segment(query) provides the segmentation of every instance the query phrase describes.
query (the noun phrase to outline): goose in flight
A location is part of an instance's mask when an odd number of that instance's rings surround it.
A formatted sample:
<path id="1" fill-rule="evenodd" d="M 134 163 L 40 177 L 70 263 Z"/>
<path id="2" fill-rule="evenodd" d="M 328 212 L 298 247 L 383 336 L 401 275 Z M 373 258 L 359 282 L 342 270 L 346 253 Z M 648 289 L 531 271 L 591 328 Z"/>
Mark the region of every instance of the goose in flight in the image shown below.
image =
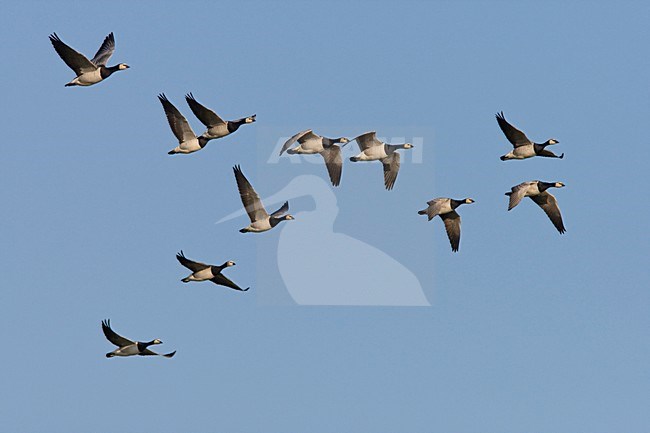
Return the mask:
<path id="1" fill-rule="evenodd" d="M 194 114 L 208 129 L 200 136 L 208 140 L 217 139 L 229 135 L 238 130 L 241 125 L 256 122 L 256 115 L 230 121 L 225 121 L 213 111 L 199 103 L 194 97 L 192 93 L 188 93 L 185 97 L 187 103 Z"/>
<path id="2" fill-rule="evenodd" d="M 101 82 L 117 71 L 128 69 L 129 65 L 122 63 L 107 68 L 106 63 L 112 55 L 115 49 L 115 41 L 112 31 L 104 40 L 101 46 L 93 58 L 90 60 L 85 56 L 72 48 L 63 42 L 56 33 L 51 34 L 49 38 L 55 50 L 61 58 L 75 73 L 76 77 L 64 86 L 89 86 Z"/>
<path id="3" fill-rule="evenodd" d="M 384 143 L 377 139 L 375 130 L 363 134 L 351 140 L 358 143 L 361 153 L 356 156 L 351 157 L 350 161 L 354 162 L 361 161 L 381 161 L 383 165 L 385 187 L 388 191 L 392 189 L 396 180 L 400 165 L 400 155 L 396 151 L 399 149 L 410 149 L 415 147 L 410 143 L 395 145 Z"/>
<path id="4" fill-rule="evenodd" d="M 185 257 L 183 251 L 180 251 L 176 256 L 179 263 L 193 272 L 187 277 L 180 280 L 185 283 L 192 281 L 211 281 L 216 284 L 240 291 L 247 291 L 250 287 L 243 289 L 222 274 L 223 270 L 228 267 L 235 266 L 235 262 L 231 261 L 226 262 L 220 266 L 210 265 L 190 260 Z"/>
<path id="5" fill-rule="evenodd" d="M 559 156 L 544 148 L 550 145 L 559 144 L 558 140 L 552 138 L 543 143 L 534 143 L 521 131 L 506 121 L 503 112 L 496 113 L 496 118 L 500 128 L 513 146 L 512 151 L 500 157 L 502 161 L 513 159 L 524 159 L 538 156 L 563 159 L 564 153 Z"/>
<path id="6" fill-rule="evenodd" d="M 459 251 L 461 219 L 456 210 L 461 204 L 470 204 L 476 202 L 470 198 L 459 200 L 448 198 L 437 198 L 427 202 L 428 206 L 426 209 L 417 212 L 421 215 L 427 215 L 429 221 L 438 215 L 443 220 L 453 253 Z"/>
<path id="7" fill-rule="evenodd" d="M 195 152 L 202 149 L 206 145 L 209 140 L 202 136 L 197 137 L 186 119 L 172 103 L 167 98 L 164 93 L 157 96 L 162 105 L 169 124 L 179 143 L 179 145 L 167 153 L 171 155 L 179 153 L 187 154 Z"/>
<path id="8" fill-rule="evenodd" d="M 351 141 L 345 137 L 336 138 L 332 139 L 315 134 L 311 129 L 299 132 L 286 141 L 280 151 L 280 156 L 286 151 L 290 154 L 320 154 L 324 159 L 331 182 L 333 186 L 338 186 L 340 183 L 342 168 L 341 146 L 336 145 L 340 143 L 344 145 Z M 299 145 L 293 148 L 288 148 L 297 141 Z"/>
<path id="9" fill-rule="evenodd" d="M 256 233 L 268 231 L 282 221 L 295 219 L 292 215 L 286 214 L 289 209 L 288 201 L 284 203 L 281 208 L 269 215 L 263 206 L 259 196 L 242 172 L 239 165 L 233 168 L 240 196 L 245 209 L 252 224 L 239 230 L 242 233 L 252 232 Z"/>
<path id="10" fill-rule="evenodd" d="M 143 356 L 161 356 L 169 358 L 173 357 L 175 355 L 176 351 L 166 354 L 158 354 L 148 349 L 149 346 L 163 343 L 160 339 L 155 339 L 148 342 L 135 342 L 121 336 L 116 333 L 111 329 L 110 320 L 104 320 L 102 323 L 102 330 L 108 341 L 119 348 L 106 354 L 107 358 L 118 356 L 132 356 L 136 355 Z"/>
<path id="11" fill-rule="evenodd" d="M 555 197 L 546 190 L 553 187 L 557 188 L 561 188 L 566 185 L 561 182 L 544 182 L 536 180 L 534 181 L 524 182 L 511 188 L 511 192 L 506 192 L 505 195 L 509 196 L 509 202 L 508 211 L 517 206 L 524 197 L 528 197 L 541 207 L 559 232 L 562 235 L 566 230 L 563 224 L 561 213 Z"/>

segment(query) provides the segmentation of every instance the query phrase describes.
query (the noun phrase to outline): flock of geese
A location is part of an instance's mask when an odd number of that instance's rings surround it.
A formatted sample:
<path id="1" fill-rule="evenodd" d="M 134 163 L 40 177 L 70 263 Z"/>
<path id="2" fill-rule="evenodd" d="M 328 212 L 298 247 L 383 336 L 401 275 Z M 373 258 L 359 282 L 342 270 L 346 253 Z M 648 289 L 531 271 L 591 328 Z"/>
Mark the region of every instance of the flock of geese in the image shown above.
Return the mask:
<path id="1" fill-rule="evenodd" d="M 345 137 L 329 138 L 318 135 L 310 129 L 299 132 L 286 141 L 280 150 L 280 154 L 318 154 L 323 157 L 332 186 L 340 185 L 343 162 L 340 148 L 355 140 L 360 150 L 359 154 L 350 158 L 351 162 L 368 161 L 381 161 L 383 168 L 385 189 L 393 189 L 400 167 L 400 150 L 413 148 L 412 143 L 388 144 L 379 140 L 374 130 L 350 139 Z M 158 97 L 161 103 L 170 127 L 179 144 L 167 154 L 187 154 L 196 152 L 204 148 L 210 140 L 223 138 L 235 132 L 242 126 L 256 122 L 256 114 L 228 122 L 196 100 L 192 93 L 185 94 L 185 100 L 192 112 L 207 129 L 200 135 L 196 135 L 187 120 L 162 92 Z M 126 70 L 129 66 L 123 63 L 112 66 L 105 66 L 115 50 L 115 40 L 112 32 L 107 36 L 93 58 L 89 59 L 63 42 L 54 32 L 49 38 L 56 52 L 77 76 L 64 86 L 91 86 L 106 79 L 116 72 Z M 238 165 L 233 170 L 240 197 L 251 223 L 239 231 L 243 233 L 260 233 L 270 230 L 283 221 L 294 220 L 293 216 L 288 214 L 289 206 L 287 201 L 277 210 L 269 215 L 259 196 Z M 528 197 L 544 211 L 560 234 L 566 232 L 556 198 L 547 190 L 566 186 L 561 182 L 546 182 L 533 179 L 512 187 L 510 191 L 505 193 L 509 198 L 508 211 L 517 206 L 524 197 Z M 545 148 L 560 142 L 552 138 L 542 143 L 534 143 L 520 130 L 509 123 L 502 112 L 495 116 L 500 128 L 513 147 L 510 152 L 500 157 L 502 161 L 532 158 L 536 156 L 563 159 L 564 153 L 558 156 Z M 439 197 L 427 202 L 428 207 L 417 212 L 431 220 L 438 215 L 443 221 L 453 252 L 459 251 L 461 219 L 456 209 L 461 205 L 475 203 L 472 198 L 458 199 Z M 219 265 L 211 265 L 189 260 L 181 250 L 176 256 L 180 264 L 193 273 L 182 279 L 182 283 L 207 281 L 239 291 L 246 291 L 222 274 L 224 270 L 236 264 L 232 260 Z M 143 342 L 136 342 L 121 336 L 112 330 L 109 319 L 101 322 L 104 335 L 117 349 L 105 355 L 110 358 L 116 356 L 149 356 L 154 355 L 172 358 L 176 351 L 162 355 L 149 350 L 150 346 L 163 343 L 159 339 Z"/>

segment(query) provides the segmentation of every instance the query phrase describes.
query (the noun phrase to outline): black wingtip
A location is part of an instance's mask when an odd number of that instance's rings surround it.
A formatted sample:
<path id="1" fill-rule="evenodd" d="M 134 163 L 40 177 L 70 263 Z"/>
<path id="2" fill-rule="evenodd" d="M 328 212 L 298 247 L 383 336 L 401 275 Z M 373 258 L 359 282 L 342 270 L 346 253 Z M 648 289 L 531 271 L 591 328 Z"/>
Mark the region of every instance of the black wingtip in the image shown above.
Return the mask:
<path id="1" fill-rule="evenodd" d="M 563 159 L 564 155 L 564 153 L 562 153 L 559 157 L 559 159 Z"/>
<path id="2" fill-rule="evenodd" d="M 172 358 L 176 353 L 176 351 L 172 352 L 167 354 L 161 355 L 167 358 Z"/>

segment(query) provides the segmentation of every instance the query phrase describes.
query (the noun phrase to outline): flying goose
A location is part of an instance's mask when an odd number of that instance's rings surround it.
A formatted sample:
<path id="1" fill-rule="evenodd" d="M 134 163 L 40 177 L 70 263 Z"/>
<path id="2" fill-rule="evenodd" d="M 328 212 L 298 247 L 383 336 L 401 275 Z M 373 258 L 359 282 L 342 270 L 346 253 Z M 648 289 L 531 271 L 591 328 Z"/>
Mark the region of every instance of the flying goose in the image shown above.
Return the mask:
<path id="1" fill-rule="evenodd" d="M 341 146 L 335 145 L 339 143 L 345 145 L 350 141 L 347 137 L 342 137 L 333 139 L 317 135 L 310 129 L 299 132 L 286 141 L 280 151 L 280 156 L 286 151 L 290 154 L 319 154 L 324 158 L 330 179 L 333 186 L 338 186 L 340 183 L 342 168 Z M 297 141 L 299 145 L 293 148 L 288 148 Z"/>
<path id="2" fill-rule="evenodd" d="M 550 139 L 543 143 L 534 143 L 521 131 L 506 121 L 503 112 L 495 114 L 497 121 L 501 129 L 514 148 L 511 152 L 500 157 L 502 161 L 513 159 L 524 159 L 536 156 L 549 157 L 563 159 L 564 153 L 558 156 L 544 148 L 547 146 L 556 144 L 560 142 L 555 139 Z"/>
<path id="3" fill-rule="evenodd" d="M 185 267 L 193 272 L 187 277 L 180 280 L 185 283 L 192 281 L 211 281 L 216 284 L 240 291 L 247 291 L 250 287 L 243 289 L 222 274 L 222 270 L 228 267 L 235 266 L 235 262 L 229 260 L 220 266 L 210 265 L 190 260 L 185 257 L 182 249 L 176 256 L 177 260 Z"/>
<path id="4" fill-rule="evenodd" d="M 440 197 L 427 202 L 428 206 L 426 209 L 417 212 L 421 215 L 427 215 L 429 221 L 438 215 L 443 220 L 453 253 L 459 251 L 461 219 L 455 209 L 463 204 L 470 204 L 475 202 L 472 198 L 467 198 L 460 200 Z"/>
<path id="5" fill-rule="evenodd" d="M 241 125 L 256 122 L 256 115 L 230 121 L 225 121 L 213 111 L 199 103 L 194 97 L 192 93 L 188 93 L 185 97 L 187 103 L 196 117 L 208 128 L 201 136 L 208 140 L 222 138 L 236 131 Z"/>
<path id="6" fill-rule="evenodd" d="M 356 156 L 351 157 L 350 161 L 354 162 L 361 161 L 381 161 L 383 165 L 385 188 L 390 191 L 393 187 L 400 167 L 400 155 L 395 151 L 399 149 L 410 149 L 414 147 L 412 144 L 408 143 L 396 145 L 388 144 L 384 143 L 377 139 L 375 130 L 363 134 L 350 141 L 357 141 L 360 149 L 361 153 Z"/>
<path id="7" fill-rule="evenodd" d="M 202 136 L 197 137 L 186 119 L 172 103 L 167 98 L 164 93 L 157 96 L 163 107 L 170 126 L 179 143 L 179 145 L 167 153 L 171 155 L 179 153 L 187 154 L 195 152 L 202 149 L 206 145 L 209 140 Z"/>
<path id="8" fill-rule="evenodd" d="M 282 221 L 295 219 L 292 215 L 286 214 L 289 209 L 288 202 L 285 202 L 280 209 L 269 215 L 263 206 L 259 196 L 242 172 L 239 165 L 233 168 L 240 196 L 245 209 L 251 221 L 250 225 L 239 230 L 242 233 L 252 232 L 256 233 L 268 231 Z"/>
<path id="9" fill-rule="evenodd" d="M 107 68 L 106 64 L 113 53 L 115 48 L 114 34 L 111 32 L 104 40 L 101 46 L 93 58 L 90 60 L 85 56 L 72 48 L 63 42 L 56 33 L 51 34 L 49 38 L 55 50 L 64 62 L 74 71 L 77 76 L 64 86 L 89 86 L 100 82 L 109 77 L 112 73 L 130 68 L 127 64 L 121 63 Z"/>
<path id="10" fill-rule="evenodd" d="M 136 355 L 145 356 L 161 356 L 169 358 L 173 357 L 175 355 L 176 351 L 166 354 L 158 354 L 148 349 L 149 346 L 163 343 L 158 338 L 148 342 L 135 342 L 121 336 L 113 331 L 110 326 L 110 320 L 104 320 L 102 323 L 102 330 L 107 339 L 118 348 L 112 352 L 107 353 L 105 357 L 110 358 L 116 356 L 132 356 Z"/>
<path id="11" fill-rule="evenodd" d="M 541 207 L 547 215 L 560 234 L 563 234 L 566 230 L 563 224 L 562 217 L 555 197 L 546 190 L 553 187 L 557 188 L 561 188 L 566 185 L 561 182 L 544 182 L 536 180 L 534 181 L 524 182 L 511 188 L 511 192 L 506 192 L 505 195 L 509 196 L 509 202 L 508 211 L 517 206 L 524 197 L 528 197 Z"/>

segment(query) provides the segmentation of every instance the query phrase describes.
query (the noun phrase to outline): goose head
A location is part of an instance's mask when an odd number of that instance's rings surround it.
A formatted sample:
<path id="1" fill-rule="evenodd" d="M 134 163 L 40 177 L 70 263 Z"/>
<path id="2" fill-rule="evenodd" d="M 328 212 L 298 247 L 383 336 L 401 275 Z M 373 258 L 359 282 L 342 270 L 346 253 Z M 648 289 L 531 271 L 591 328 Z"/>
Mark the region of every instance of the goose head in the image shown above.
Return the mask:
<path id="1" fill-rule="evenodd" d="M 409 143 L 405 143 L 402 147 L 405 149 L 410 149 L 414 148 L 413 144 Z"/>
<path id="2" fill-rule="evenodd" d="M 253 115 L 245 118 L 244 122 L 248 124 L 256 121 L 256 114 Z"/>
<path id="3" fill-rule="evenodd" d="M 559 188 L 561 188 L 565 186 L 565 184 L 561 182 L 556 182 L 554 185 L 554 187 Z"/>
<path id="4" fill-rule="evenodd" d="M 226 267 L 231 267 L 236 265 L 237 264 L 233 261 L 228 261 L 226 262 L 221 266 Z"/>
<path id="5" fill-rule="evenodd" d="M 124 70 L 130 68 L 130 66 L 124 63 L 120 63 L 119 65 L 118 63 L 118 70 Z"/>
<path id="6" fill-rule="evenodd" d="M 548 140 L 547 139 L 546 143 L 543 144 L 547 145 L 552 145 L 557 144 L 560 142 L 557 140 L 552 138 Z"/>
<path id="7" fill-rule="evenodd" d="M 471 198 L 466 198 L 465 200 L 464 198 L 464 203 L 467 204 L 471 204 L 475 202 L 475 200 Z"/>

